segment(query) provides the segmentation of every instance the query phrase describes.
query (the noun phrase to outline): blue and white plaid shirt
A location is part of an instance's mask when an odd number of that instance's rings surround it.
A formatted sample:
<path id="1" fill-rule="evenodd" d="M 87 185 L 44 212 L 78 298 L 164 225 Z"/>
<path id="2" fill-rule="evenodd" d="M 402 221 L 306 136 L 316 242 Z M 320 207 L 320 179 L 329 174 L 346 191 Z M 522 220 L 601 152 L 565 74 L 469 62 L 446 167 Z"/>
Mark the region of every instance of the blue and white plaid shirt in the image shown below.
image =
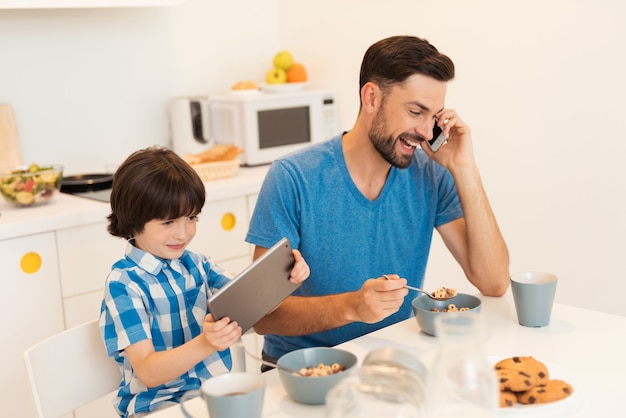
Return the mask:
<path id="1" fill-rule="evenodd" d="M 230 277 L 208 257 L 186 250 L 178 260 L 162 260 L 135 247 L 132 239 L 126 247 L 125 257 L 114 264 L 106 282 L 100 317 L 100 326 L 108 354 L 114 358 L 121 368 L 122 378 L 114 405 L 120 415 L 127 417 L 137 413 L 152 411 L 166 401 L 177 401 L 184 392 L 200 388 L 202 382 L 212 376 L 228 372 L 233 367 L 230 350 L 214 353 L 178 378 L 154 388 L 148 388 L 139 380 L 125 354 L 124 349 L 130 345 L 146 339 L 151 339 L 157 352 L 175 348 L 191 340 L 202 332 L 202 325 L 207 312 L 207 301 L 210 296 L 229 281 Z"/>

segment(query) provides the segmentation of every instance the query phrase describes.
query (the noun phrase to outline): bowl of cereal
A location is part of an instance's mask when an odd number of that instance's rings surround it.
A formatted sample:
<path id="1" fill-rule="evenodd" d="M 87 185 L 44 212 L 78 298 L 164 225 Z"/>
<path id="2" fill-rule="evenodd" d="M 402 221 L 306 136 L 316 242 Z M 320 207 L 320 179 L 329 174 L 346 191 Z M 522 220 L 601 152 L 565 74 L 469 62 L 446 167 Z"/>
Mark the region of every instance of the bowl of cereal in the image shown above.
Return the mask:
<path id="1" fill-rule="evenodd" d="M 345 350 L 328 347 L 313 347 L 292 351 L 280 357 L 277 362 L 277 366 L 282 366 L 299 371 L 303 375 L 298 375 L 282 369 L 278 369 L 279 376 L 282 384 L 289 397 L 298 402 L 308 404 L 317 405 L 324 404 L 327 392 L 349 373 L 347 372 L 359 362 L 355 354 Z"/>
<path id="2" fill-rule="evenodd" d="M 436 336 L 434 322 L 434 318 L 439 315 L 453 315 L 457 312 L 468 311 L 479 313 L 481 308 L 481 300 L 476 296 L 468 294 L 460 293 L 448 300 L 433 300 L 427 295 L 421 295 L 412 300 L 412 307 L 419 327 L 428 335 Z"/>
<path id="3" fill-rule="evenodd" d="M 0 192 L 8 203 L 18 207 L 28 207 L 49 202 L 58 192 L 60 188 L 63 170 L 63 167 L 59 165 L 42 165 L 32 164 L 28 166 L 0 174 Z"/>

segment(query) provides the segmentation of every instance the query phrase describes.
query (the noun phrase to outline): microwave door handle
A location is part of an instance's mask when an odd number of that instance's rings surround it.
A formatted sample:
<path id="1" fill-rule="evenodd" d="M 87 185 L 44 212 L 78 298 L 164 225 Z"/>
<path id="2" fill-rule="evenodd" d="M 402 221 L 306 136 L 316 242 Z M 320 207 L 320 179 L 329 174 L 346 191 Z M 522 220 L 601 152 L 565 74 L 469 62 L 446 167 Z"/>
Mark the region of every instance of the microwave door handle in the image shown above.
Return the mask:
<path id="1" fill-rule="evenodd" d="M 208 132 L 208 110 L 207 105 L 196 100 L 190 100 L 190 107 L 192 127 L 192 133 L 194 138 L 197 143 L 206 144 L 210 141 L 205 136 L 205 132 Z"/>

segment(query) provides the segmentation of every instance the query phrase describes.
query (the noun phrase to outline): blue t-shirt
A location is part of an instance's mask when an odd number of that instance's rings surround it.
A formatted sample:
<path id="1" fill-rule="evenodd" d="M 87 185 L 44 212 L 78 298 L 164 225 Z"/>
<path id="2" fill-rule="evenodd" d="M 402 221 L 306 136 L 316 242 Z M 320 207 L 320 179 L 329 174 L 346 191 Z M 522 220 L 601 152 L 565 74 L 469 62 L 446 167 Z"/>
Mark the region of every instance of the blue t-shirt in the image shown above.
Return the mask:
<path id="1" fill-rule="evenodd" d="M 251 244 L 269 248 L 284 235 L 289 239 L 293 247 L 299 249 L 311 270 L 310 276 L 294 294 L 303 296 L 332 294 L 358 290 L 367 279 L 379 277 L 383 274 L 397 274 L 406 279 L 410 285 L 421 287 L 424 276 L 434 228 L 452 221 L 463 216 L 453 179 L 448 170 L 432 160 L 421 150 L 417 149 L 409 167 L 405 169 L 392 167 L 379 197 L 372 201 L 366 198 L 358 189 L 351 178 L 344 159 L 341 134 L 329 141 L 311 146 L 276 160 L 270 168 L 261 188 L 246 239 Z M 398 312 L 375 324 L 355 322 L 332 330 L 299 337 L 265 335 L 264 351 L 271 356 L 276 357 L 298 348 L 317 346 L 333 346 L 412 316 L 411 297 L 407 297 Z"/>

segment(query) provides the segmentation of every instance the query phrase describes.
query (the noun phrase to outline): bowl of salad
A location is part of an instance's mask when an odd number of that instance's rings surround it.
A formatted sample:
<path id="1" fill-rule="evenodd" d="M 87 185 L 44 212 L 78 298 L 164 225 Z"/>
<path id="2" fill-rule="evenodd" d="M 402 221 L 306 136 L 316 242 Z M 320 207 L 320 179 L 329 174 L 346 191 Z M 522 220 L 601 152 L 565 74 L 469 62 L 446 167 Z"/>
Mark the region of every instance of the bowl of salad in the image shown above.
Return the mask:
<path id="1" fill-rule="evenodd" d="M 60 189 L 63 170 L 62 165 L 43 165 L 31 164 L 30 166 L 24 167 L 8 172 L 0 173 L 0 192 L 7 202 L 18 207 L 28 207 L 49 202 Z"/>

